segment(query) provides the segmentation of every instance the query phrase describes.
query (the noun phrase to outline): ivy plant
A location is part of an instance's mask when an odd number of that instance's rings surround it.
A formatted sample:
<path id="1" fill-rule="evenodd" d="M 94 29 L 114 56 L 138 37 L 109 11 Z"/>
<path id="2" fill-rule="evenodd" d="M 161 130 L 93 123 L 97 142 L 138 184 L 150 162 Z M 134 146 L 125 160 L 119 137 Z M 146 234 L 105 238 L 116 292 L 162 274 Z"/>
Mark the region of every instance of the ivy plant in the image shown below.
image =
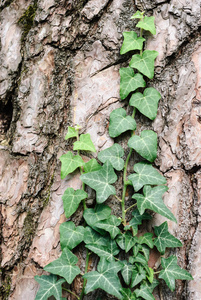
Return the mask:
<path id="1" fill-rule="evenodd" d="M 153 289 L 159 285 L 161 280 L 165 282 L 172 292 L 175 288 L 175 279 L 191 280 L 192 276 L 187 271 L 180 268 L 177 264 L 177 256 L 166 257 L 166 248 L 182 247 L 182 243 L 168 231 L 168 225 L 167 221 L 159 226 L 155 226 L 152 232 L 139 233 L 140 226 L 152 218 L 152 212 L 159 214 L 176 223 L 176 218 L 163 202 L 163 194 L 167 191 L 166 180 L 153 165 L 157 155 L 157 134 L 151 130 L 144 130 L 138 135 L 134 134 L 137 126 L 135 119 L 136 110 L 151 120 L 155 119 L 161 95 L 157 90 L 151 87 L 146 88 L 147 78 L 152 79 L 154 75 L 154 62 L 158 54 L 157 51 L 143 50 L 143 29 L 155 35 L 154 17 L 144 16 L 144 12 L 137 11 L 131 19 L 139 19 L 136 27 L 140 29 L 140 36 L 133 31 L 123 33 L 124 40 L 120 52 L 122 54 L 132 51 L 133 55 L 127 68 L 120 68 L 120 100 L 129 99 L 129 104 L 133 111 L 132 115 L 128 115 L 125 109 L 117 108 L 111 112 L 109 124 L 109 136 L 115 139 L 126 132 L 131 131 L 126 159 L 124 149 L 116 142 L 110 147 L 97 154 L 97 161 L 94 157 L 85 163 L 82 157 L 82 151 L 97 152 L 89 134 L 79 134 L 80 126 L 69 127 L 65 139 L 74 139 L 73 146 L 73 153 L 69 151 L 60 157 L 61 165 L 61 179 L 78 169 L 82 183 L 82 189 L 67 188 L 62 197 L 66 219 L 69 219 L 82 204 L 83 210 L 83 226 L 77 226 L 70 220 L 60 225 L 60 242 L 62 253 L 60 257 L 43 268 L 51 274 L 34 277 L 40 285 L 35 300 L 45 300 L 52 296 L 58 300 L 62 299 L 62 289 L 80 300 L 87 294 L 97 289 L 101 289 L 118 299 L 127 300 L 154 300 Z M 75 248 L 81 245 L 85 247 L 86 262 L 84 275 L 78 266 L 78 257 L 73 253 Z M 161 265 L 155 270 L 149 266 L 150 251 L 155 247 L 161 254 Z M 104 201 L 116 197 L 121 207 L 121 217 L 113 215 L 108 201 Z M 75 295 L 70 287 L 76 276 L 82 277 L 83 287 L 80 295 Z M 86 185 L 96 192 L 96 198 L 92 207 L 87 207 L 87 198 Z M 129 176 L 127 170 L 131 155 L 138 153 L 141 158 L 133 167 L 133 171 Z M 122 195 L 118 196 L 114 185 L 118 178 L 117 175 L 122 177 Z M 130 200 L 134 202 L 128 207 L 126 200 L 126 193 L 129 186 L 133 187 L 133 195 Z M 97 262 L 96 255 L 99 259 L 96 270 L 90 270 L 89 258 L 90 254 Z"/>

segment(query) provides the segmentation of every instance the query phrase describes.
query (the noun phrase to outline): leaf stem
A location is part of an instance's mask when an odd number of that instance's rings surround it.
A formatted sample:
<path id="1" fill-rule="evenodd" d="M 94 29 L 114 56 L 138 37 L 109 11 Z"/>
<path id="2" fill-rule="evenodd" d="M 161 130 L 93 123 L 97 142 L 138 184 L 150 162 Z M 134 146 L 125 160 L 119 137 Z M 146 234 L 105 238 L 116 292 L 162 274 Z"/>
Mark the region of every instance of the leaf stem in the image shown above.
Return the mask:
<path id="1" fill-rule="evenodd" d="M 85 275 L 87 273 L 88 269 L 89 262 L 89 258 L 90 254 L 87 248 L 86 249 L 86 258 L 85 271 Z M 85 277 L 84 279 L 83 286 L 81 294 L 79 300 L 82 300 L 84 295 L 85 288 L 87 279 Z"/>
<path id="2" fill-rule="evenodd" d="M 128 210 L 129 210 L 133 207 L 137 205 L 137 203 L 134 204 L 125 210 L 125 214 L 126 214 Z"/>
<path id="3" fill-rule="evenodd" d="M 143 28 L 140 28 L 140 37 L 142 37 L 143 33 Z M 141 48 L 140 52 L 140 56 L 142 56 L 143 50 Z M 141 21 L 143 21 L 144 17 L 145 16 L 142 16 Z"/>
<path id="4" fill-rule="evenodd" d="M 114 195 L 116 199 L 120 201 L 121 202 L 123 201 L 118 197 L 119 196 Z"/>
<path id="5" fill-rule="evenodd" d="M 162 271 L 158 271 L 153 273 L 155 274 L 153 275 L 158 274 Z"/>
<path id="6" fill-rule="evenodd" d="M 81 299 L 74 293 L 67 289 L 62 287 L 63 290 L 66 291 L 74 296 L 79 300 Z"/>

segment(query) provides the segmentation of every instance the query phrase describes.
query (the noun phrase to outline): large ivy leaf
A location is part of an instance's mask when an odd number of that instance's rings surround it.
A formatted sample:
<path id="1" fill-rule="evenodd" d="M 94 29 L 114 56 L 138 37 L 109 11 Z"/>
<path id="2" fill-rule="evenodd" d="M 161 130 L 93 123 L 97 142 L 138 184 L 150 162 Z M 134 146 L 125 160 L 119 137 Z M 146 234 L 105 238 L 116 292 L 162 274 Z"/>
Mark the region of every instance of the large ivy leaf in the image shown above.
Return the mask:
<path id="1" fill-rule="evenodd" d="M 177 247 L 181 247 L 182 245 L 182 244 L 179 240 L 169 233 L 168 228 L 168 224 L 166 221 L 159 226 L 157 227 L 156 225 L 154 228 L 155 235 L 157 236 L 154 240 L 154 244 L 157 248 L 160 253 L 164 255 L 166 247 L 172 247 L 170 248 Z"/>
<path id="2" fill-rule="evenodd" d="M 126 284 L 129 285 L 131 280 L 132 274 L 134 270 L 134 266 L 128 263 L 126 262 L 128 261 L 124 261 L 124 266 L 122 270 L 121 271 L 122 276 Z"/>
<path id="3" fill-rule="evenodd" d="M 84 164 L 83 169 L 84 167 L 84 172 L 87 173 L 97 171 L 100 169 L 101 169 L 101 165 L 97 162 L 97 160 L 93 158 L 94 159 L 89 160 L 88 162 Z"/>
<path id="4" fill-rule="evenodd" d="M 149 220 L 153 218 L 146 212 L 142 214 L 141 215 L 138 209 L 135 209 L 132 213 L 133 218 L 129 221 L 129 225 L 132 227 L 133 231 L 133 235 L 136 235 L 138 231 L 138 225 L 141 225 L 143 220 Z"/>
<path id="5" fill-rule="evenodd" d="M 80 179 L 86 184 L 96 191 L 96 197 L 97 203 L 101 203 L 105 201 L 110 195 L 115 195 L 116 193 L 115 188 L 110 184 L 113 184 L 117 179 L 117 177 L 112 166 L 109 161 L 106 161 L 106 162 L 102 167 L 100 170 L 89 173 L 84 174 L 80 176 Z"/>
<path id="6" fill-rule="evenodd" d="M 55 275 L 49 274 L 51 275 L 34 276 L 35 280 L 40 284 L 40 287 L 36 295 L 35 300 L 47 300 L 49 297 L 54 296 L 56 300 L 60 300 L 62 296 L 62 289 L 61 285 L 66 281 L 63 279 L 59 279 L 57 282 L 57 276 Z"/>
<path id="7" fill-rule="evenodd" d="M 140 20 L 136 26 L 136 27 L 141 28 L 145 30 L 150 31 L 154 36 L 156 33 L 155 25 L 154 23 L 155 17 L 151 16 L 151 17 L 144 16 L 144 18 Z"/>
<path id="8" fill-rule="evenodd" d="M 61 167 L 61 179 L 63 179 L 69 174 L 73 172 L 79 167 L 83 166 L 84 165 L 84 161 L 82 160 L 81 156 L 77 155 L 73 156 L 73 155 L 69 150 L 68 152 L 60 157 L 60 160 L 62 164 Z"/>
<path id="9" fill-rule="evenodd" d="M 159 185 L 167 183 L 165 177 L 160 174 L 152 165 L 144 162 L 141 162 L 134 165 L 134 170 L 136 173 L 137 174 L 132 174 L 128 176 L 128 179 L 132 182 L 134 189 L 136 192 L 140 190 L 144 185 Z"/>
<path id="10" fill-rule="evenodd" d="M 158 55 L 158 52 L 154 50 L 145 50 L 142 54 L 142 56 L 138 54 L 133 55 L 131 60 L 129 66 L 136 69 L 140 72 L 146 76 L 150 79 L 152 79 L 154 76 L 154 61 Z"/>
<path id="11" fill-rule="evenodd" d="M 80 136 L 80 140 L 75 142 L 74 141 L 74 146 L 73 150 L 82 150 L 87 151 L 96 152 L 95 146 L 94 145 L 92 141 L 91 142 L 90 134 L 81 134 Z"/>
<path id="12" fill-rule="evenodd" d="M 68 131 L 65 137 L 65 141 L 66 140 L 73 137 L 78 137 L 78 130 L 77 130 L 74 128 L 69 126 L 68 129 Z"/>
<path id="13" fill-rule="evenodd" d="M 144 80 L 142 75 L 138 73 L 136 74 L 135 74 L 133 69 L 129 67 L 125 68 L 120 68 L 119 72 L 120 74 L 120 98 L 123 100 L 128 96 L 130 92 L 132 92 L 141 87 L 145 87 L 146 86 L 146 82 Z M 134 63 L 138 66 L 140 64 L 138 63 Z M 141 73 L 143 73 L 142 71 Z"/>
<path id="14" fill-rule="evenodd" d="M 102 236 L 91 228 L 92 227 L 86 227 L 85 229 L 84 236 L 84 240 L 85 244 L 90 244 L 102 246 L 107 246 L 108 242 L 108 239 Z"/>
<path id="15" fill-rule="evenodd" d="M 114 256 L 118 254 L 120 250 L 119 249 L 115 241 L 113 240 L 109 240 L 107 244 L 107 246 L 102 246 L 95 244 L 90 245 L 86 245 L 86 248 L 90 249 L 91 251 L 95 253 L 100 257 L 102 257 L 108 260 L 108 261 L 112 261 L 114 260 Z"/>
<path id="16" fill-rule="evenodd" d="M 134 194 L 132 198 L 133 198 L 138 201 L 137 202 L 137 206 L 139 210 L 139 211 L 142 215 L 146 209 L 150 209 L 159 214 L 173 221 L 177 222 L 176 219 L 170 210 L 166 207 L 164 203 L 163 204 L 162 196 L 164 193 L 168 188 L 165 186 L 159 186 L 152 188 L 150 186 L 146 186 L 143 188 L 143 192 L 144 196 L 140 194 Z"/>
<path id="17" fill-rule="evenodd" d="M 109 262 L 104 259 L 101 259 L 98 265 L 97 270 L 98 271 L 93 271 L 88 273 L 83 276 L 86 280 L 87 278 L 87 283 L 85 288 L 85 292 L 86 294 L 96 289 L 100 288 L 107 292 L 109 294 L 113 295 L 119 299 L 122 299 L 122 296 L 120 292 L 121 286 L 120 280 L 119 279 L 117 273 L 121 268 L 123 266 L 117 262 Z"/>
<path id="18" fill-rule="evenodd" d="M 74 248 L 84 240 L 84 227 L 80 226 L 76 227 L 74 223 L 70 221 L 61 224 L 59 230 L 60 228 L 60 239 L 61 247 L 63 250 L 66 246 L 70 250 Z"/>
<path id="19" fill-rule="evenodd" d="M 161 258 L 161 264 L 163 269 L 160 273 L 158 278 L 162 278 L 166 283 L 170 289 L 171 291 L 175 290 L 175 281 L 176 279 L 187 280 L 193 280 L 193 277 L 185 270 L 181 268 L 177 265 L 177 260 L 176 256 L 170 256 L 169 258 L 165 259 L 166 258 Z"/>
<path id="20" fill-rule="evenodd" d="M 78 258 L 66 247 L 67 248 L 64 248 L 60 257 L 54 261 L 50 263 L 46 266 L 45 265 L 44 270 L 53 274 L 58 275 L 65 278 L 66 281 L 70 284 L 72 283 L 74 279 L 80 272 L 80 270 L 78 266 L 76 266 L 77 262 L 78 262 Z"/>
<path id="21" fill-rule="evenodd" d="M 128 32 L 123 32 L 124 40 L 124 41 L 121 48 L 120 53 L 121 55 L 133 50 L 141 50 L 143 46 L 143 41 L 144 43 L 145 39 L 141 37 L 138 37 L 136 32 L 132 31 Z"/>
<path id="22" fill-rule="evenodd" d="M 110 117 L 109 133 L 110 137 L 114 138 L 118 136 L 124 132 L 130 130 L 135 130 L 136 128 L 136 123 L 134 119 L 130 116 L 127 116 L 126 111 L 122 108 L 117 108 L 111 112 Z"/>
<path id="23" fill-rule="evenodd" d="M 97 228 L 96 228 L 94 224 L 99 221 L 107 219 L 110 216 L 111 212 L 111 208 L 103 204 L 99 205 L 97 205 L 95 209 L 88 209 L 84 210 L 83 216 L 87 224 L 91 227 L 97 231 L 101 231 Z"/>
<path id="24" fill-rule="evenodd" d="M 159 92 L 156 89 L 152 88 L 148 88 L 146 89 L 145 89 L 143 94 L 138 92 L 139 93 L 134 93 L 131 98 L 129 103 L 130 105 L 135 107 L 144 115 L 150 119 L 153 120 L 156 118 L 158 107 L 158 101 L 160 100 L 161 96 Z"/>
<path id="25" fill-rule="evenodd" d="M 88 196 L 86 192 L 82 190 L 76 190 L 76 191 L 72 188 L 67 188 L 64 193 L 62 197 L 64 208 L 66 218 L 69 218 L 77 209 L 79 205 L 82 200 L 87 198 L 87 196 Z"/>
<path id="26" fill-rule="evenodd" d="M 114 169 L 118 170 L 119 171 L 123 169 L 124 165 L 124 161 L 121 157 L 124 155 L 124 151 L 122 147 L 118 144 L 115 143 L 110 147 L 98 153 L 98 159 L 103 163 L 104 163 L 108 160 L 110 162 Z"/>
<path id="27" fill-rule="evenodd" d="M 150 130 L 146 130 L 142 131 L 140 136 L 137 136 L 135 135 L 130 138 L 128 142 L 128 146 L 131 148 L 132 148 L 144 158 L 151 162 L 152 162 L 156 159 L 157 155 L 157 135 L 154 131 Z"/>
<path id="28" fill-rule="evenodd" d="M 112 239 L 113 239 L 120 233 L 120 229 L 116 226 L 119 226 L 121 223 L 121 219 L 120 219 L 113 215 L 110 215 L 106 220 L 102 220 L 95 223 L 94 226 L 98 228 L 103 229 L 108 232 L 109 232 Z"/>
<path id="29" fill-rule="evenodd" d="M 132 294 L 131 290 L 126 288 L 122 288 L 120 291 L 123 296 L 123 299 L 121 300 L 137 300 L 136 296 L 133 294 Z"/>

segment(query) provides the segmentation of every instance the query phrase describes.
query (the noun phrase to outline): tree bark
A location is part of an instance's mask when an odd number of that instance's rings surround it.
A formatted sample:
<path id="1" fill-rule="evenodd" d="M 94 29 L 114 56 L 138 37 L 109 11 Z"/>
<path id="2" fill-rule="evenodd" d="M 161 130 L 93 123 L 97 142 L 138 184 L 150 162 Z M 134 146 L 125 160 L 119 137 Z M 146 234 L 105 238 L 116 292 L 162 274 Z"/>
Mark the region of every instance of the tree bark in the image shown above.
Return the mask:
<path id="1" fill-rule="evenodd" d="M 159 51 L 159 55 L 156 61 L 155 78 L 149 85 L 155 86 L 162 95 L 157 117 L 152 124 L 147 118 L 137 115 L 138 131 L 153 127 L 158 135 L 159 150 L 155 166 L 167 177 L 169 190 L 165 195 L 164 201 L 177 218 L 178 224 L 169 223 L 170 230 L 183 242 L 184 247 L 176 251 L 180 266 L 190 271 L 195 280 L 188 282 L 177 282 L 176 291 L 172 293 L 165 285 L 156 291 L 155 299 L 176 300 L 180 299 L 197 300 L 201 299 L 201 151 L 201 71 L 200 0 L 133 0 L 2 0 L 0 4 L 1 12 L 1 41 L 0 120 L 0 167 L 1 277 L 0 298 L 13 300 L 34 299 L 38 289 L 34 276 L 44 274 L 43 267 L 60 255 L 59 234 L 59 225 L 66 220 L 63 212 L 62 195 L 67 187 L 79 188 L 81 184 L 77 173 L 60 180 L 60 166 L 59 157 L 67 151 L 72 149 L 72 143 L 63 141 L 68 126 L 78 124 L 82 126 L 82 132 L 89 133 L 98 151 L 110 146 L 114 142 L 109 137 L 107 129 L 110 111 L 126 104 L 119 99 L 119 67 L 127 66 L 131 57 L 127 55 L 120 56 L 119 52 L 122 42 L 122 32 L 126 30 L 136 30 L 134 22 L 130 18 L 136 10 L 145 10 L 148 15 L 154 15 L 157 32 L 154 37 L 147 35 L 146 48 Z M 112 299 L 100 290 L 91 296 L 86 296 L 85 299 Z M 81 280 L 78 276 L 72 289 L 79 294 L 81 287 Z M 78 225 L 82 218 L 82 208 L 72 218 Z M 85 253 L 78 252 L 80 268 L 84 268 Z M 112 198 L 107 203 L 118 213 L 118 203 Z M 156 214 L 151 225 L 160 224 L 164 219 Z M 158 264 L 157 256 L 152 252 L 153 264 Z M 95 197 L 92 191 L 89 198 Z"/>

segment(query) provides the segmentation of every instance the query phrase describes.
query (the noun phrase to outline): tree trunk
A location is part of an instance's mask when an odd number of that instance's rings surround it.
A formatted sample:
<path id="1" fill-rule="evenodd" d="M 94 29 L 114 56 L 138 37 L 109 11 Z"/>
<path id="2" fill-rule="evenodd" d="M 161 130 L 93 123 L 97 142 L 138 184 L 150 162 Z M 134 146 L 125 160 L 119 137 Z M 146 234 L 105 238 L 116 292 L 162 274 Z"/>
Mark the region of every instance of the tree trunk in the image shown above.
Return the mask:
<path id="1" fill-rule="evenodd" d="M 33 276 L 44 274 L 43 267 L 60 255 L 59 234 L 59 225 L 66 220 L 63 211 L 62 195 L 67 187 L 80 188 L 79 176 L 69 176 L 64 180 L 60 180 L 60 166 L 59 157 L 68 150 L 72 150 L 72 144 L 63 140 L 69 125 L 80 124 L 83 132 L 90 133 L 98 151 L 113 144 L 108 134 L 108 116 L 113 109 L 125 105 L 119 98 L 119 67 L 128 65 L 130 55 L 120 56 L 119 52 L 122 42 L 122 31 L 133 30 L 136 26 L 130 18 L 136 10 L 145 10 L 147 14 L 154 15 L 157 33 L 154 37 L 148 36 L 146 48 L 159 51 L 159 55 L 156 61 L 155 77 L 151 85 L 156 87 L 162 96 L 157 117 L 153 123 L 144 117 L 137 115 L 138 122 L 144 130 L 153 126 L 158 135 L 159 149 L 155 164 L 167 178 L 169 190 L 165 195 L 165 202 L 177 218 L 178 224 L 169 223 L 170 229 L 185 245 L 176 252 L 180 266 L 190 271 L 195 280 L 184 283 L 178 280 L 175 293 L 164 286 L 156 292 L 155 299 L 176 300 L 180 299 L 197 300 L 201 299 L 201 151 L 201 71 L 200 0 L 133 0 L 2 0 L 0 4 L 1 10 L 1 54 L 0 109 L 0 189 L 1 255 L 1 299 L 19 300 L 24 299 L 33 300 L 39 287 Z M 86 296 L 85 299 L 97 299 L 99 294 L 103 299 L 111 299 L 99 290 L 93 296 Z M 79 294 L 81 282 L 79 275 L 72 288 Z M 82 216 L 81 208 L 73 217 L 76 224 L 80 223 Z M 84 268 L 84 254 L 78 252 L 80 268 Z M 156 214 L 153 223 L 160 224 L 164 219 Z M 109 204 L 113 210 L 118 210 L 116 201 L 112 200 Z M 153 253 L 153 262 L 157 260 Z"/>

